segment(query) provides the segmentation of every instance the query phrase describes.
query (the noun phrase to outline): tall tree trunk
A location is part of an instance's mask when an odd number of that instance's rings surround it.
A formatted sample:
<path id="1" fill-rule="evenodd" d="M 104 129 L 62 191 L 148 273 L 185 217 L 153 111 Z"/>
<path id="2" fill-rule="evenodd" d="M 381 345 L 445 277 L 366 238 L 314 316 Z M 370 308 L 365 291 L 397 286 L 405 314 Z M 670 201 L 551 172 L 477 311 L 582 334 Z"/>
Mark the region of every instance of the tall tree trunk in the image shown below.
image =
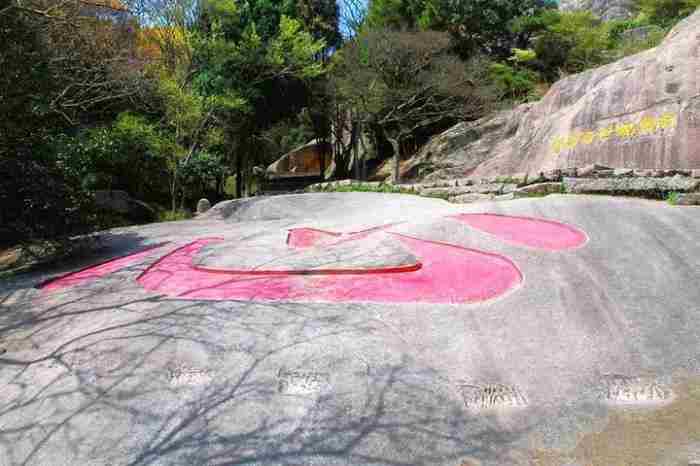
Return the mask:
<path id="1" fill-rule="evenodd" d="M 173 214 L 176 212 L 177 194 L 177 170 L 171 174 L 170 186 L 171 204 L 171 210 Z"/>
<path id="2" fill-rule="evenodd" d="M 360 123 L 359 132 L 359 143 L 362 147 L 363 154 L 362 159 L 362 167 L 361 180 L 368 180 L 367 163 L 367 157 L 369 153 L 369 148 L 365 144 L 365 140 L 363 136 L 363 131 L 364 129 L 362 123 Z"/>
<path id="3" fill-rule="evenodd" d="M 361 165 L 359 159 L 358 141 L 360 132 L 359 122 L 353 122 L 352 125 L 351 142 L 353 153 L 353 159 L 355 175 L 355 179 L 360 180 L 361 178 Z"/>
<path id="4" fill-rule="evenodd" d="M 336 105 L 334 119 L 331 123 L 331 127 L 330 130 L 332 135 L 335 131 L 335 137 L 333 139 L 331 156 L 334 156 L 336 164 L 336 172 L 342 164 L 342 156 L 338 158 L 338 154 L 342 154 L 344 156 L 343 146 L 345 127 L 344 113 L 341 109 L 339 105 Z"/>
<path id="5" fill-rule="evenodd" d="M 393 158 L 393 181 L 396 185 L 400 184 L 400 143 L 398 139 L 392 138 L 387 138 L 391 145 L 394 153 Z"/>
<path id="6" fill-rule="evenodd" d="M 247 163 L 245 169 L 245 196 L 248 197 L 252 196 L 254 178 L 253 176 L 251 163 Z"/>
<path id="7" fill-rule="evenodd" d="M 238 152 L 236 159 L 236 198 L 238 199 L 242 198 L 243 186 L 243 179 L 242 166 L 243 152 L 247 150 L 247 143 Z"/>
<path id="8" fill-rule="evenodd" d="M 324 135 L 321 140 L 319 155 L 320 177 L 321 182 L 325 181 L 325 174 L 326 168 L 325 164 L 326 158 L 326 139 Z"/>
<path id="9" fill-rule="evenodd" d="M 216 175 L 216 186 L 215 190 L 217 197 L 220 197 L 223 191 L 224 181 L 225 178 L 222 173 L 220 173 Z"/>

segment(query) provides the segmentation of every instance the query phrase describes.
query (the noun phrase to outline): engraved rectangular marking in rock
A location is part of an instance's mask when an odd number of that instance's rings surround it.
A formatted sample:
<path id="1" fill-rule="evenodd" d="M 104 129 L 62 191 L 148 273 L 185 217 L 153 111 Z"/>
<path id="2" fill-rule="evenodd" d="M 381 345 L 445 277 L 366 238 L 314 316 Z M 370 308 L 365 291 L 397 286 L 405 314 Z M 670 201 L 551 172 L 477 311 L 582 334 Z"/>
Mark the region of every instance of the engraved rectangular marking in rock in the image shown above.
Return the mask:
<path id="1" fill-rule="evenodd" d="M 649 377 L 634 377 L 619 375 L 605 375 L 602 379 L 600 387 L 600 395 L 602 399 L 611 404 L 659 403 L 672 400 L 674 396 L 673 392 L 667 384 L 660 380 Z"/>
<path id="2" fill-rule="evenodd" d="M 206 384 L 212 381 L 212 377 L 208 370 L 188 366 L 183 364 L 180 364 L 175 366 L 168 368 L 168 379 L 171 385 L 176 386 L 193 386 Z"/>
<path id="3" fill-rule="evenodd" d="M 493 384 L 475 385 L 463 384 L 458 387 L 461 393 L 466 407 L 471 410 L 478 411 L 524 407 L 528 405 L 527 399 L 517 386 L 504 384 Z"/>
<path id="4" fill-rule="evenodd" d="M 313 395 L 327 390 L 330 386 L 330 377 L 329 373 L 297 370 L 289 371 L 281 368 L 278 372 L 278 392 L 282 394 L 293 395 Z"/>

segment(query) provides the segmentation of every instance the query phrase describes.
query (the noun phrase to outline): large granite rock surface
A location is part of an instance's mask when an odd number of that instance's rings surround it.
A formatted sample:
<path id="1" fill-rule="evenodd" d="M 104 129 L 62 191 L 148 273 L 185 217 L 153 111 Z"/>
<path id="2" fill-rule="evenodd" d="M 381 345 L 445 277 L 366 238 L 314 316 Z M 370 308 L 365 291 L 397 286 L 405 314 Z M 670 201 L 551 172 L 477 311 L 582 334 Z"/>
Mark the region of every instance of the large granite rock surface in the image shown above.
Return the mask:
<path id="1" fill-rule="evenodd" d="M 498 114 L 492 118 L 457 125 L 429 142 L 415 157 L 406 163 L 406 174 L 417 174 L 414 178 L 428 181 L 469 176 L 479 177 L 523 173 L 533 175 L 552 170 L 586 166 L 595 163 L 618 168 L 647 169 L 700 169 L 700 12 L 696 12 L 674 28 L 660 46 L 605 66 L 565 78 L 555 84 L 541 101 Z"/>

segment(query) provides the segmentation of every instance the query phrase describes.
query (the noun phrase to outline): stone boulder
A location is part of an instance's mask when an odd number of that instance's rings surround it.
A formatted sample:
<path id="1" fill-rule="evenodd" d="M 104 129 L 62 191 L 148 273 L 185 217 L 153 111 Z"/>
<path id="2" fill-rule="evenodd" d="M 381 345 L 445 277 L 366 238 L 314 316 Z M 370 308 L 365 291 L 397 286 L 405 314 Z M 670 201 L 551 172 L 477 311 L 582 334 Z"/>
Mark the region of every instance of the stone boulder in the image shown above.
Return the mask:
<path id="1" fill-rule="evenodd" d="M 324 150 L 324 144 L 319 141 L 314 139 L 308 143 L 297 148 L 289 152 L 267 167 L 266 174 L 269 178 L 296 176 L 311 176 L 320 174 L 322 152 L 328 154 L 331 148 L 326 142 Z M 326 155 L 326 166 L 332 161 L 330 155 Z"/>
<path id="2" fill-rule="evenodd" d="M 700 206 L 700 193 L 678 193 L 675 198 L 675 204 L 683 206 Z"/>
<path id="3" fill-rule="evenodd" d="M 144 202 L 131 198 L 127 192 L 119 190 L 99 190 L 94 193 L 95 203 L 99 208 L 109 210 L 126 217 L 130 220 L 137 223 L 145 223 L 154 221 L 156 218 L 156 213 L 154 209 Z"/>
<path id="4" fill-rule="evenodd" d="M 198 214 L 202 214 L 206 212 L 211 208 L 211 204 L 209 200 L 205 198 L 203 198 L 198 201 L 196 209 L 196 213 Z"/>
<path id="5" fill-rule="evenodd" d="M 544 182 L 525 186 L 517 189 L 514 193 L 515 197 L 521 197 L 544 196 L 550 194 L 562 193 L 564 190 L 563 184 L 559 182 Z"/>
<path id="6" fill-rule="evenodd" d="M 674 177 L 656 178 L 564 178 L 564 186 L 567 192 L 578 194 L 629 194 L 634 195 L 639 194 L 648 196 L 651 193 L 688 192 L 694 191 L 700 188 L 700 180 L 679 176 Z"/>
<path id="7" fill-rule="evenodd" d="M 634 0 L 560 0 L 559 5 L 560 10 L 567 11 L 586 10 L 590 11 L 604 20 L 621 19 L 626 19 L 631 17 L 635 14 Z"/>
<path id="8" fill-rule="evenodd" d="M 500 113 L 491 118 L 457 125 L 434 138 L 413 158 L 406 163 L 408 173 L 416 167 L 422 167 L 418 179 L 429 181 L 469 176 L 484 177 L 525 173 L 532 177 L 548 171 L 569 169 L 596 164 L 619 168 L 644 169 L 700 169 L 700 161 L 700 13 L 696 12 L 675 27 L 659 47 L 623 59 L 617 62 L 566 78 L 556 83 L 542 100 Z"/>
<path id="9" fill-rule="evenodd" d="M 401 179 L 424 179 L 428 181 L 433 181 L 470 176 L 479 165 L 493 157 L 494 153 L 507 151 L 511 138 L 517 131 L 522 121 L 526 119 L 533 104 L 525 104 L 511 110 L 498 113 L 492 118 L 460 123 L 430 140 L 419 152 L 416 156 L 402 163 L 401 170 Z"/>

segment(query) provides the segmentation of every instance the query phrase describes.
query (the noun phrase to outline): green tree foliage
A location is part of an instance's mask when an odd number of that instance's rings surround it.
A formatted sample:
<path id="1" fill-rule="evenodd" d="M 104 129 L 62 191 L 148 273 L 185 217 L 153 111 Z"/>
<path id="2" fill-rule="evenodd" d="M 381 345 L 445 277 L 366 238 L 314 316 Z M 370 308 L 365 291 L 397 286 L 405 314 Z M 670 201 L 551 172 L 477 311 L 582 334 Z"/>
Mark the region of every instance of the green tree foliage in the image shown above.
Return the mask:
<path id="1" fill-rule="evenodd" d="M 281 21 L 283 17 L 293 18 L 299 21 L 303 28 L 316 39 L 323 39 L 328 46 L 336 47 L 340 44 L 341 38 L 339 28 L 339 9 L 336 0 L 249 0 L 239 3 L 222 0 L 207 0 L 203 5 L 200 17 L 200 29 L 209 30 L 213 22 L 221 23 L 222 15 L 226 16 L 226 29 L 227 37 L 232 40 L 241 39 L 245 33 L 253 28 L 263 42 L 268 42 L 279 34 Z"/>
<path id="2" fill-rule="evenodd" d="M 89 230 L 97 222 L 89 207 L 90 195 L 82 188 L 82 179 L 75 176 L 76 170 L 56 157 L 57 143 L 64 134 L 74 132 L 81 124 L 108 121 L 143 94 L 147 87 L 140 68 L 132 63 L 135 50 L 134 25 L 127 16 L 112 16 L 82 9 L 79 2 L 43 1 L 17 1 L 9 0 L 0 5 L 0 65 L 3 71 L 0 75 L 0 157 L 5 171 L 2 178 L 4 236 L 15 239 L 66 238 L 72 234 Z"/>
<path id="3" fill-rule="evenodd" d="M 0 157 L 0 206 L 0 246 L 4 246 L 47 239 L 65 239 L 72 235 L 88 232 L 92 228 L 99 225 L 90 196 L 81 189 L 78 181 L 67 177 L 58 167 L 41 163 L 32 159 L 11 157 Z"/>
<path id="4" fill-rule="evenodd" d="M 130 113 L 123 113 L 112 126 L 101 127 L 85 130 L 74 136 L 65 135 L 57 138 L 56 160 L 59 166 L 74 179 L 81 180 L 82 187 L 87 190 L 110 189 L 124 190 L 139 199 L 151 201 L 163 201 L 163 192 L 157 188 L 163 186 L 165 166 L 159 154 L 163 145 L 162 138 L 154 126 L 141 117 Z"/>
<path id="5" fill-rule="evenodd" d="M 375 28 L 388 28 L 400 30 L 409 29 L 415 29 L 419 24 L 420 19 L 424 16 L 425 11 L 429 9 L 433 5 L 430 0 L 371 0 L 368 5 L 367 22 L 370 27 Z"/>
<path id="6" fill-rule="evenodd" d="M 587 11 L 562 12 L 555 10 L 547 10 L 536 16 L 521 17 L 513 23 L 513 30 L 530 37 L 530 45 L 535 54 L 534 59 L 528 61 L 527 67 L 540 73 L 547 81 L 552 82 L 564 75 L 576 73 L 617 60 L 623 57 L 658 45 L 668 30 L 651 21 L 647 13 L 641 12 L 635 19 L 604 21 Z M 644 34 L 640 37 L 626 35 L 627 30 L 643 28 Z M 658 6 L 662 3 L 658 0 L 649 3 Z M 675 16 L 674 25 L 681 16 Z"/>
<path id="7" fill-rule="evenodd" d="M 309 31 L 315 39 L 322 39 L 325 43 L 327 47 L 336 48 L 340 45 L 342 40 L 339 27 L 340 15 L 339 6 L 337 0 L 297 0 L 296 13 L 295 17 L 307 31 Z"/>
<path id="8" fill-rule="evenodd" d="M 534 16 L 542 12 L 556 7 L 554 2 L 547 0 L 440 0 L 437 18 L 449 28 L 457 44 L 458 50 L 462 56 L 469 56 L 476 52 L 485 53 L 495 58 L 506 58 L 510 56 L 512 47 L 526 48 L 528 37 L 514 31 L 512 25 L 519 18 Z"/>
<path id="9" fill-rule="evenodd" d="M 374 131 L 376 144 L 385 139 L 391 144 L 395 160 L 394 179 L 399 182 L 398 166 L 402 146 L 406 141 L 426 130 L 436 131 L 462 119 L 475 119 L 487 114 L 495 98 L 488 79 L 488 66 L 484 66 L 483 60 L 476 60 L 465 63 L 449 52 L 449 39 L 448 34 L 434 31 L 404 32 L 385 30 L 367 30 L 335 57 L 335 64 L 332 82 L 334 93 L 344 106 L 352 108 L 356 118 Z"/>
<path id="10" fill-rule="evenodd" d="M 552 74 L 554 70 L 563 70 L 567 73 L 574 73 L 609 62 L 609 52 L 612 47 L 609 23 L 604 23 L 590 12 L 584 11 L 576 11 L 564 13 L 551 12 L 546 19 L 546 28 L 543 32 L 534 42 L 536 54 L 543 64 L 546 71 Z"/>
<path id="11" fill-rule="evenodd" d="M 129 12 L 109 7 L 95 12 L 79 3 L 54 0 L 12 0 L 0 7 L 0 63 L 5 71 L 0 78 L 0 156 L 17 160 L 4 168 L 9 173 L 35 173 L 34 179 L 48 186 L 60 185 L 65 189 L 56 189 L 56 216 L 40 211 L 22 213 L 27 221 L 3 217 L 3 223 L 16 229 L 13 239 L 28 235 L 23 225 L 31 225 L 37 235 L 61 235 L 80 230 L 67 211 L 89 199 L 92 189 L 124 189 L 133 196 L 155 204 L 170 203 L 173 211 L 207 192 L 221 192 L 229 163 L 235 163 L 240 178 L 258 158 L 257 148 L 269 129 L 288 124 L 291 136 L 279 141 L 282 146 L 296 143 L 309 136 L 309 123 L 295 128 L 296 115 L 314 105 L 314 93 L 324 75 L 330 51 L 339 46 L 338 7 L 334 0 L 250 0 L 245 2 L 178 0 L 171 2 L 131 2 L 147 26 L 141 29 Z M 9 194 L 14 191 L 33 196 L 41 189 L 12 189 L 3 194 L 16 212 L 41 205 L 36 198 L 21 199 Z M 60 224 L 40 225 L 41 218 Z"/>
<path id="12" fill-rule="evenodd" d="M 0 150 L 35 150 L 38 134 L 44 134 L 74 126 L 82 122 L 109 119 L 143 92 L 140 69 L 129 63 L 134 56 L 134 35 L 133 24 L 126 20 L 109 20 L 80 13 L 79 3 L 54 1 L 42 2 L 37 0 L 19 3 L 12 2 L 0 10 L 0 64 L 4 72 L 0 75 L 0 136 L 5 143 L 0 145 Z"/>
<path id="13" fill-rule="evenodd" d="M 669 28 L 684 18 L 691 14 L 700 7 L 700 0 L 637 0 L 636 5 L 641 15 L 651 24 L 657 25 L 664 28 Z"/>
<path id="14" fill-rule="evenodd" d="M 262 138 L 263 132 L 279 122 L 290 118 L 311 104 L 311 84 L 325 73 L 325 65 L 318 59 L 327 46 L 323 39 L 317 39 L 309 32 L 304 29 L 298 20 L 284 15 L 280 16 L 276 34 L 271 37 L 264 37 L 258 34 L 256 24 L 249 24 L 241 35 L 239 28 L 240 23 L 237 8 L 221 3 L 211 3 L 208 10 L 211 26 L 208 31 L 202 31 L 196 45 L 196 70 L 193 81 L 200 93 L 208 98 L 221 99 L 223 95 L 231 103 L 234 96 L 238 105 L 230 105 L 218 114 L 217 118 L 223 130 L 228 146 L 233 149 L 229 156 L 235 165 L 238 179 L 237 186 L 238 194 L 242 195 L 243 175 L 249 166 L 257 161 L 258 152 L 253 149 L 256 140 Z"/>
<path id="15" fill-rule="evenodd" d="M 526 38 L 511 29 L 510 25 L 519 18 L 534 16 L 547 9 L 556 8 L 556 3 L 549 0 L 370 0 L 368 14 L 368 24 L 372 27 L 387 27 L 397 29 L 433 29 L 450 31 L 454 39 L 458 51 L 464 57 L 469 57 L 478 52 L 501 58 L 508 58 L 512 47 L 524 47 Z"/>
<path id="16" fill-rule="evenodd" d="M 156 205 L 170 204 L 171 215 L 205 195 L 217 200 L 231 172 L 236 173 L 235 191 L 240 197 L 255 164 L 267 164 L 284 152 L 316 138 L 335 148 L 337 174 L 347 174 L 350 150 L 366 144 L 379 154 L 394 153 L 397 169 L 399 157 L 457 120 L 480 118 L 501 104 L 537 99 L 544 84 L 656 45 L 670 28 L 700 5 L 700 0 L 637 0 L 638 16 L 627 20 L 604 22 L 587 12 L 560 13 L 551 0 L 368 0 L 342 0 L 342 11 L 335 0 L 131 0 L 131 12 L 107 7 L 86 8 L 84 3 L 53 0 L 5 0 L 0 9 L 0 172 L 5 184 L 0 187 L 0 234 L 13 239 L 63 237 L 101 225 L 89 203 L 93 189 L 120 189 Z M 340 35 L 339 22 L 345 23 L 345 43 Z M 647 32 L 641 36 L 627 31 L 640 28 Z"/>
<path id="17" fill-rule="evenodd" d="M 284 154 L 305 144 L 315 137 L 313 124 L 308 111 L 303 111 L 291 118 L 282 120 L 274 124 L 268 129 L 263 132 L 260 138 L 265 148 L 265 152 L 261 161 L 264 164 L 272 163 L 280 154 Z M 269 158 L 264 156 L 269 153 Z"/>
<path id="18" fill-rule="evenodd" d="M 535 100 L 540 97 L 536 93 L 536 88 L 537 84 L 541 79 L 538 73 L 528 68 L 524 65 L 536 58 L 534 51 L 529 50 L 527 51 L 520 51 L 526 53 L 525 57 L 518 58 L 517 52 L 513 57 L 512 64 L 506 63 L 493 63 L 490 67 L 491 76 L 500 92 L 501 98 L 514 101 Z"/>

